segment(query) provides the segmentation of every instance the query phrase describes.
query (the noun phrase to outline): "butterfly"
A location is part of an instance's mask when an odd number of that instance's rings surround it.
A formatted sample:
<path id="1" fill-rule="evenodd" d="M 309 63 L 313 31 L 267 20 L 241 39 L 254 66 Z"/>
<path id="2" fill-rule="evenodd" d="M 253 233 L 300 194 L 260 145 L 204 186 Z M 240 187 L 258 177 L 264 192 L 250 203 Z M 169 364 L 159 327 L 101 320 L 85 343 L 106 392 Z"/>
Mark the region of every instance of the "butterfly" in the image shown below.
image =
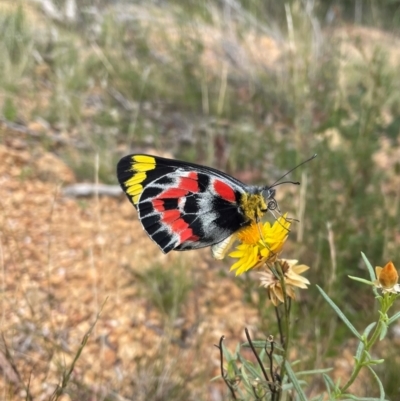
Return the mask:
<path id="1" fill-rule="evenodd" d="M 216 169 L 192 163 L 143 154 L 131 154 L 122 158 L 117 164 L 117 177 L 123 190 L 138 212 L 139 219 L 145 231 L 164 253 L 196 249 L 212 246 L 214 255 L 218 258 L 231 241 L 234 233 L 253 222 L 259 221 L 266 212 L 277 208 L 274 186 L 253 186 L 247 185 L 231 176 Z"/>

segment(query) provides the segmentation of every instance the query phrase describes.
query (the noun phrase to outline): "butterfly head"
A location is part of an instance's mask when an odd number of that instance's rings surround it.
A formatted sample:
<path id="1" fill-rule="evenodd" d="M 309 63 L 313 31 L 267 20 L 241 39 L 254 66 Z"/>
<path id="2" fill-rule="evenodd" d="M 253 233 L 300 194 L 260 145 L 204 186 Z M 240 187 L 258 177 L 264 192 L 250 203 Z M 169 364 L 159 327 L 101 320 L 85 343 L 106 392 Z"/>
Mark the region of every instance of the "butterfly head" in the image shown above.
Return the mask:
<path id="1" fill-rule="evenodd" d="M 264 187 L 261 192 L 262 195 L 264 199 L 266 205 L 266 209 L 260 210 L 264 213 L 270 210 L 275 210 L 277 207 L 277 202 L 275 199 L 276 190 L 270 187 Z"/>
<path id="2" fill-rule="evenodd" d="M 275 189 L 268 187 L 251 187 L 247 193 L 243 194 L 240 202 L 241 208 L 244 214 L 248 220 L 254 221 L 258 221 L 267 211 L 272 210 L 277 208 L 277 203 L 274 197 L 275 195 Z"/>

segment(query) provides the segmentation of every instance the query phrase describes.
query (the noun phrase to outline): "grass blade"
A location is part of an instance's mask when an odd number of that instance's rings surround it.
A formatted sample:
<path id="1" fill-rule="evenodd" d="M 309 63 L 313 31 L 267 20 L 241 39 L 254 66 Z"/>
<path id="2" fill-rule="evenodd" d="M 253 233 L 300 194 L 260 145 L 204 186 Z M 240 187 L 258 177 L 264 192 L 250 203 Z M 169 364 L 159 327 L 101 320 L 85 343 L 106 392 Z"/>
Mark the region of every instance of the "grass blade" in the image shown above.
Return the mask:
<path id="1" fill-rule="evenodd" d="M 339 308 L 324 291 L 322 288 L 317 285 L 317 287 L 321 294 L 336 313 L 346 325 L 360 341 L 362 341 L 362 337 L 361 336 L 356 329 L 343 313 Z"/>
<path id="2" fill-rule="evenodd" d="M 307 401 L 307 398 L 301 387 L 300 383 L 297 378 L 295 373 L 293 371 L 290 364 L 286 361 L 285 366 L 287 374 L 289 378 L 292 383 L 294 388 L 296 391 L 298 396 L 301 401 Z"/>

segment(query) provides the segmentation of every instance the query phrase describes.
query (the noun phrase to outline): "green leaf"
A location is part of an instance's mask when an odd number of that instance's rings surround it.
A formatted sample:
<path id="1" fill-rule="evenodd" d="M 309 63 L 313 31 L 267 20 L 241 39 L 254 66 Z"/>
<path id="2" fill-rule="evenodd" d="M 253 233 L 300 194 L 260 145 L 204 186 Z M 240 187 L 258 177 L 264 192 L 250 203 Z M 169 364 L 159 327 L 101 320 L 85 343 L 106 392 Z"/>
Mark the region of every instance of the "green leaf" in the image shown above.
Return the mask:
<path id="1" fill-rule="evenodd" d="M 271 343 L 267 341 L 263 340 L 256 340 L 252 341 L 254 348 L 259 349 L 265 349 L 265 347 L 268 349 L 272 348 L 271 347 Z M 284 351 L 284 349 L 276 343 L 274 343 L 274 348 L 275 350 Z M 246 348 L 250 348 L 250 344 L 247 342 L 243 343 L 242 342 L 242 347 Z"/>
<path id="2" fill-rule="evenodd" d="M 372 329 L 376 326 L 376 322 L 374 322 L 367 326 L 367 327 L 364 331 L 362 336 L 363 340 L 359 342 L 359 343 L 355 356 L 356 361 L 359 361 L 361 358 L 361 356 L 365 348 L 365 342 L 367 342 L 368 337 Z"/>
<path id="3" fill-rule="evenodd" d="M 244 387 L 244 389 L 248 394 L 252 394 L 253 392 L 253 387 L 251 383 L 250 382 L 248 377 L 243 377 L 243 379 L 242 383 Z M 241 397 L 240 399 L 242 399 Z"/>
<path id="4" fill-rule="evenodd" d="M 385 338 L 387 334 L 388 328 L 387 324 L 384 323 L 380 325 L 381 329 L 380 335 L 379 336 L 379 340 L 381 341 Z"/>
<path id="5" fill-rule="evenodd" d="M 317 285 L 317 287 L 321 294 L 336 313 L 359 340 L 362 341 L 362 337 L 361 336 L 356 329 L 343 313 L 339 308 L 324 291 L 322 288 Z"/>
<path id="6" fill-rule="evenodd" d="M 368 338 L 369 335 L 372 330 L 376 325 L 378 323 L 374 322 L 370 324 L 366 327 L 366 328 L 363 333 L 363 336 L 365 336 L 365 338 Z"/>
<path id="7" fill-rule="evenodd" d="M 326 386 L 327 391 L 329 395 L 329 398 L 331 398 L 331 390 L 336 390 L 336 386 L 335 385 L 329 376 L 325 374 L 322 375 Z"/>
<path id="8" fill-rule="evenodd" d="M 283 360 L 282 356 L 275 353 L 273 354 L 273 358 L 276 363 L 276 364 L 280 366 L 281 365 Z"/>
<path id="9" fill-rule="evenodd" d="M 373 281 L 376 279 L 375 270 L 363 252 L 361 252 L 362 257 L 366 265 L 369 272 L 371 281 Z M 373 288 L 374 295 L 378 297 L 379 295 L 377 290 L 375 286 Z"/>
<path id="10" fill-rule="evenodd" d="M 299 376 L 312 375 L 321 374 L 329 372 L 333 370 L 333 368 L 327 368 L 323 369 L 319 369 L 302 371 L 296 373 L 296 376 L 299 377 Z"/>
<path id="11" fill-rule="evenodd" d="M 348 275 L 349 278 L 356 281 L 372 286 L 374 286 L 374 283 L 368 280 L 361 278 L 353 276 Z"/>
<path id="12" fill-rule="evenodd" d="M 384 363 L 385 360 L 384 359 L 380 359 L 374 360 L 376 359 L 372 359 L 369 361 L 369 365 L 367 366 L 372 365 L 376 365 Z"/>
<path id="13" fill-rule="evenodd" d="M 286 361 L 285 364 L 285 368 L 288 376 L 301 401 L 307 401 L 307 398 L 301 387 L 300 382 L 299 382 L 288 361 Z"/>
<path id="14" fill-rule="evenodd" d="M 363 252 L 361 252 L 362 257 L 368 269 L 370 275 L 371 281 L 374 281 L 376 279 L 375 270 Z"/>
<path id="15" fill-rule="evenodd" d="M 294 387 L 293 383 L 286 383 L 281 386 L 283 394 L 284 393 L 294 389 Z M 298 382 L 302 388 L 302 386 L 306 386 L 309 384 L 306 381 L 302 380 L 298 380 Z M 298 399 L 298 397 L 295 398 Z"/>
<path id="16" fill-rule="evenodd" d="M 388 321 L 388 325 L 392 324 L 395 321 L 400 318 L 400 312 L 398 312 L 392 316 Z"/>
<path id="17" fill-rule="evenodd" d="M 242 376 L 244 382 L 250 383 L 249 382 L 249 378 L 246 372 L 246 369 L 244 365 L 242 365 L 241 369 L 240 367 L 240 372 Z"/>
<path id="18" fill-rule="evenodd" d="M 227 349 L 223 341 L 222 343 L 222 348 L 223 356 L 226 360 L 228 362 L 235 359 L 231 352 Z"/>
<path id="19" fill-rule="evenodd" d="M 253 379 L 257 379 L 256 378 L 262 381 L 265 381 L 265 379 L 262 374 L 261 369 L 259 369 L 255 368 L 253 364 L 248 361 L 244 359 L 240 360 L 242 361 L 243 365 L 248 372 L 252 375 Z"/>
<path id="20" fill-rule="evenodd" d="M 266 352 L 264 348 L 260 351 L 259 356 L 260 360 L 263 361 L 264 361 L 265 355 L 266 357 Z"/>
<path id="21" fill-rule="evenodd" d="M 381 401 L 385 400 L 385 393 L 382 382 L 381 382 L 379 378 L 375 372 L 372 368 L 373 367 L 367 366 L 371 373 L 375 379 L 378 385 L 380 394 L 379 400 Z"/>
<path id="22" fill-rule="evenodd" d="M 293 384 L 290 382 L 291 383 L 286 383 L 282 385 L 281 386 L 281 387 L 283 391 L 284 392 L 290 390 L 294 388 Z"/>
<path id="23" fill-rule="evenodd" d="M 364 364 L 368 364 L 370 360 L 371 362 L 372 358 L 369 352 L 368 351 L 364 351 L 365 354 L 367 358 L 366 359 L 364 363 Z"/>
<path id="24" fill-rule="evenodd" d="M 229 379 L 233 379 L 236 375 L 237 371 L 237 367 L 235 361 L 231 360 L 230 362 L 229 360 L 226 370 L 226 374 Z"/>
<path id="25" fill-rule="evenodd" d="M 240 354 L 240 350 L 241 346 L 240 343 L 238 343 L 235 350 L 235 357 Z"/>
<path id="26" fill-rule="evenodd" d="M 357 364 L 358 362 L 359 361 L 360 361 L 361 356 L 365 348 L 365 345 L 363 341 L 360 341 L 356 351 L 355 358 Z"/>

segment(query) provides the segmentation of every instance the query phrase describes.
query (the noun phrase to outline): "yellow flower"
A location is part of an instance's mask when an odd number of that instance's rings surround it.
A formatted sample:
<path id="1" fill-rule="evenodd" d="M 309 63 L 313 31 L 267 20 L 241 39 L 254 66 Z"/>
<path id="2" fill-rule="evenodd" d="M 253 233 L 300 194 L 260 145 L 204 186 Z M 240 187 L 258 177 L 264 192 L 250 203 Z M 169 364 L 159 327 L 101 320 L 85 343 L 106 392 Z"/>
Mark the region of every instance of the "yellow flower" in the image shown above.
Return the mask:
<path id="1" fill-rule="evenodd" d="M 297 265 L 298 260 L 287 260 L 283 259 L 277 261 L 283 273 L 286 293 L 290 298 L 295 299 L 294 287 L 305 289 L 310 284 L 309 280 L 299 275 L 310 268 L 305 265 Z M 280 280 L 274 274 L 268 266 L 266 271 L 259 273 L 261 282 L 261 286 L 267 288 L 271 300 L 274 305 L 277 306 L 279 302 L 284 303 L 284 295 Z"/>
<path id="2" fill-rule="evenodd" d="M 236 238 L 241 242 L 229 256 L 238 259 L 231 267 L 230 271 L 236 270 L 236 275 L 242 274 L 250 269 L 259 267 L 267 261 L 270 262 L 274 261 L 281 250 L 287 238 L 289 232 L 290 222 L 286 217 L 287 213 L 277 219 L 272 226 L 268 221 L 264 225 L 261 223 L 254 223 L 242 229 L 236 234 Z"/>
<path id="3" fill-rule="evenodd" d="M 375 269 L 376 274 L 377 278 L 374 283 L 375 283 L 376 287 L 381 288 L 383 293 L 400 293 L 400 286 L 398 283 L 398 274 L 394 265 L 390 260 L 383 268 L 378 266 Z"/>

